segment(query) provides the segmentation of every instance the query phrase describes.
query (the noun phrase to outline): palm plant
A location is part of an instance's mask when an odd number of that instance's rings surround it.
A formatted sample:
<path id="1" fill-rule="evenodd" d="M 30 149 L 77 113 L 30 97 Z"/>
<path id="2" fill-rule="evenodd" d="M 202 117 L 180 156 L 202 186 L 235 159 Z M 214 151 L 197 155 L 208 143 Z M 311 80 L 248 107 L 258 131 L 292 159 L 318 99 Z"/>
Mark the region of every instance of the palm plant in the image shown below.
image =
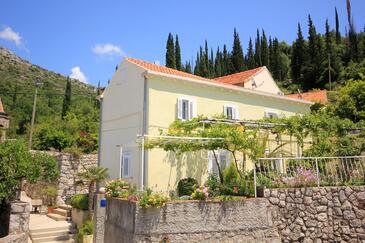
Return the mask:
<path id="1" fill-rule="evenodd" d="M 94 191 L 95 193 L 96 184 L 103 181 L 109 177 L 107 168 L 99 167 L 94 166 L 94 167 L 85 168 L 85 171 L 81 172 L 80 172 L 76 175 L 81 179 L 75 183 L 79 185 L 87 185 L 88 189 L 88 202 L 89 218 L 92 219 L 93 215 Z"/>

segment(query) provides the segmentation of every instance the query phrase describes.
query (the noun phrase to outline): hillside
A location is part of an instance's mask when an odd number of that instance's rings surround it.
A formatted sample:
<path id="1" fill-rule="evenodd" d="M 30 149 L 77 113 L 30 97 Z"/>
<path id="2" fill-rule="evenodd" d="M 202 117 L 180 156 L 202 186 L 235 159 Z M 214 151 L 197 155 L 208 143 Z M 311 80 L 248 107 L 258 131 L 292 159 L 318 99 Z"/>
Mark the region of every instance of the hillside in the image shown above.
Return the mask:
<path id="1" fill-rule="evenodd" d="M 10 137 L 26 136 L 27 132 L 27 128 L 30 122 L 32 110 L 34 92 L 35 88 L 34 84 L 35 80 L 39 80 L 43 83 L 39 89 L 37 103 L 37 112 L 36 121 L 38 125 L 61 116 L 62 107 L 67 79 L 65 76 L 45 69 L 29 62 L 19 57 L 7 49 L 0 47 L 0 97 L 4 105 L 5 111 L 11 116 L 11 128 L 9 132 Z M 80 82 L 76 80 L 72 80 L 72 93 L 70 113 L 79 116 L 84 112 L 89 112 L 95 108 L 95 102 L 96 92 L 94 87 Z"/>

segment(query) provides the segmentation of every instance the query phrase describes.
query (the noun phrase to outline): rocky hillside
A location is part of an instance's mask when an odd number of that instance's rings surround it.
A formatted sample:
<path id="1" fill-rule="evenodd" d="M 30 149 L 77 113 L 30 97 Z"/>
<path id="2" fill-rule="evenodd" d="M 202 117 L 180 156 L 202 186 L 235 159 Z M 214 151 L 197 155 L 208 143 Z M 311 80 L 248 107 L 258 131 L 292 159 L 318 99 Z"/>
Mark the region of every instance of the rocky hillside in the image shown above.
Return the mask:
<path id="1" fill-rule="evenodd" d="M 11 117 L 11 125 L 10 134 L 16 136 L 25 134 L 30 120 L 33 101 L 33 96 L 35 88 L 34 84 L 35 80 L 40 80 L 42 84 L 39 90 L 39 94 L 37 104 L 37 119 L 39 122 L 44 121 L 51 117 L 60 116 L 63 102 L 67 78 L 61 74 L 50 71 L 29 62 L 19 57 L 9 50 L 0 46 L 0 97 L 4 105 L 5 110 Z M 72 80 L 72 107 L 83 106 L 89 107 L 94 107 L 95 103 L 96 92 L 94 87 L 83 83 L 76 80 Z"/>

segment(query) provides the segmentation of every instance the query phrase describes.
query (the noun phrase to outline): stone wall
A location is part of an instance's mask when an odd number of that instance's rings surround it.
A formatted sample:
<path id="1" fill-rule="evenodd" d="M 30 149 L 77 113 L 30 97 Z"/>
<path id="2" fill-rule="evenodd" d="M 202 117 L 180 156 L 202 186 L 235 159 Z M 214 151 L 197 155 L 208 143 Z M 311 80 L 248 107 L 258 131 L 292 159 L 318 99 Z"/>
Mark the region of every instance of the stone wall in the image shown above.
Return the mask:
<path id="1" fill-rule="evenodd" d="M 335 187 L 284 189 L 265 189 L 264 194 L 272 206 L 272 215 L 274 223 L 278 229 L 284 243 L 285 242 L 365 242 L 365 186 L 354 186 L 352 187 Z"/>
<path id="2" fill-rule="evenodd" d="M 60 171 L 60 175 L 59 179 L 51 184 L 58 188 L 58 194 L 56 202 L 59 205 L 65 204 L 74 194 L 81 193 L 87 193 L 87 188 L 80 186 L 75 186 L 75 182 L 80 179 L 75 175 L 79 172 L 83 171 L 87 168 L 93 166 L 97 166 L 97 154 L 80 155 L 80 158 L 75 159 L 72 155 L 66 153 L 54 152 L 46 151 L 45 153 L 55 157 L 58 163 Z M 39 182 L 35 184 L 25 184 L 23 188 L 27 195 L 34 199 L 42 198 L 42 189 L 49 185 L 51 185 L 48 183 Z"/>
<path id="3" fill-rule="evenodd" d="M 17 201 L 19 202 L 11 202 L 10 217 L 9 231 L 9 235 L 3 238 L 0 238 L 0 243 L 24 243 L 28 242 L 29 226 L 30 208 L 30 204 L 25 202 Z"/>
<path id="4" fill-rule="evenodd" d="M 79 172 L 84 171 L 87 167 L 97 166 L 97 154 L 93 154 L 83 155 L 78 159 L 73 159 L 72 155 L 63 153 L 53 154 L 55 155 L 60 167 L 60 177 L 57 184 L 58 190 L 57 204 L 63 204 L 75 194 L 80 193 L 87 193 L 87 188 L 85 187 L 75 186 L 75 183 L 80 179 L 75 175 Z"/>
<path id="5" fill-rule="evenodd" d="M 144 209 L 140 207 L 134 202 L 117 199 L 108 199 L 106 214 L 104 242 L 112 243 L 117 242 L 209 242 L 281 242 L 277 231 L 273 224 L 271 217 L 270 205 L 268 200 L 261 198 L 242 201 L 226 201 L 222 202 L 208 201 L 179 201 L 167 203 L 165 207 L 161 208 L 152 208 Z"/>

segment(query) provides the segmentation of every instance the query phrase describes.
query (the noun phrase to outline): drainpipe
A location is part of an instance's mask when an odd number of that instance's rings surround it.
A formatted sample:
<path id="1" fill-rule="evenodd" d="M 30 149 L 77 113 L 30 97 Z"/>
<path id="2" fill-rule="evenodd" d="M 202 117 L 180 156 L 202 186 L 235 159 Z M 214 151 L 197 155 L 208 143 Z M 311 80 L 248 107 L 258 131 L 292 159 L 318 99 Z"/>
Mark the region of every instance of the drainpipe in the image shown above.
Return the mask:
<path id="1" fill-rule="evenodd" d="M 145 140 L 145 136 L 147 131 L 147 92 L 148 92 L 147 87 L 147 78 L 145 74 L 144 77 L 144 81 L 143 100 L 143 112 L 142 131 L 142 138 L 141 157 L 141 190 L 143 191 L 145 187 L 146 167 L 146 153 L 144 147 Z"/>
<path id="2" fill-rule="evenodd" d="M 102 138 L 101 140 L 102 134 L 102 127 L 103 109 L 103 93 L 96 98 L 100 103 L 99 120 L 99 129 L 98 146 L 98 151 L 97 166 L 100 167 L 101 161 L 101 152 Z M 100 187 L 99 183 L 97 183 L 97 191 L 99 191 L 99 187 Z"/>

